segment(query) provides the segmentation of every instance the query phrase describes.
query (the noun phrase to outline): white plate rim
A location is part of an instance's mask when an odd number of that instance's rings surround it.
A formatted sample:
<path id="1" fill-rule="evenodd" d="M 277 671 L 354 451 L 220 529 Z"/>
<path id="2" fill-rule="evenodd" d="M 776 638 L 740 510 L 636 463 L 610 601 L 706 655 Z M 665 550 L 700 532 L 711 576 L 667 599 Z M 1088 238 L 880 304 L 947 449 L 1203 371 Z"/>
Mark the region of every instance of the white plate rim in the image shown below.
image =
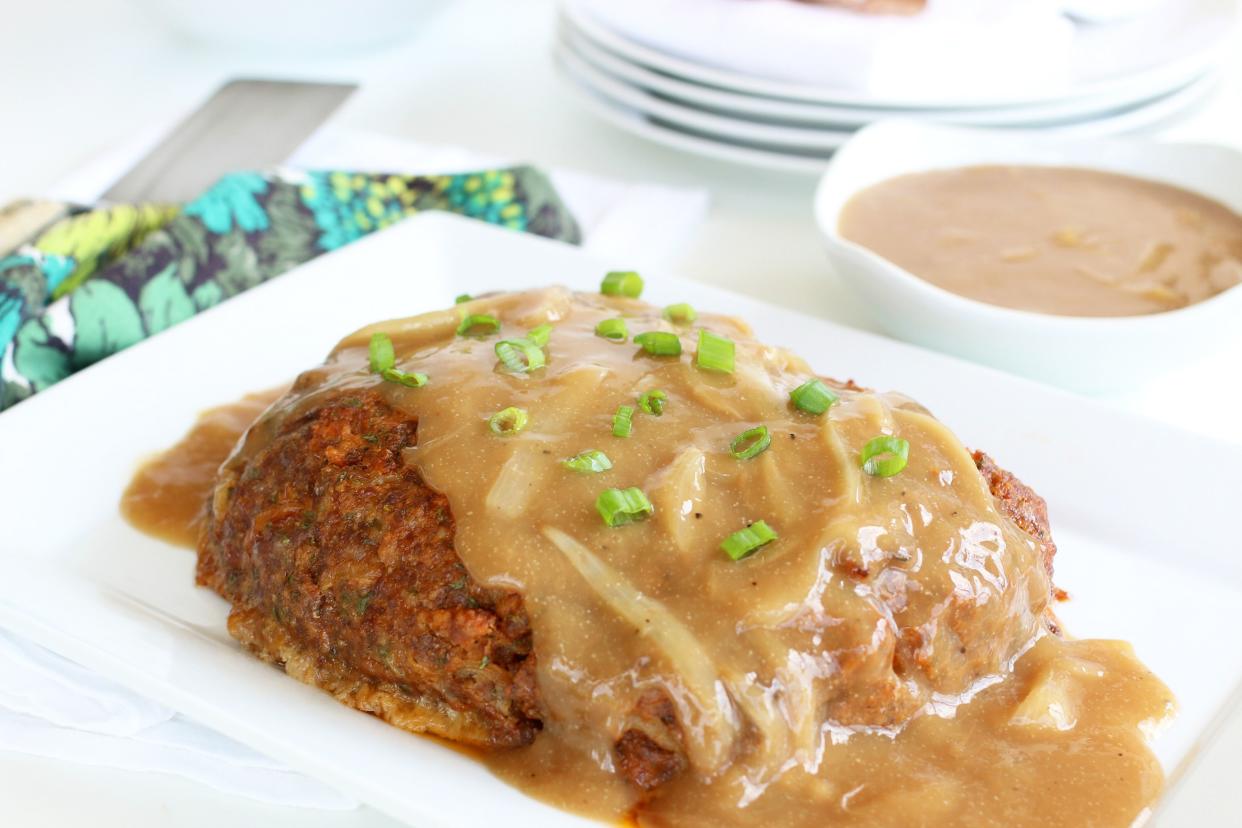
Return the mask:
<path id="1" fill-rule="evenodd" d="M 868 107 L 821 104 L 762 97 L 698 84 L 656 71 L 610 51 L 573 26 L 570 20 L 561 18 L 560 39 L 572 51 L 599 70 L 610 74 L 622 81 L 693 106 L 753 120 L 774 119 L 793 125 L 858 128 L 894 115 L 893 111 Z M 1146 104 L 1167 93 L 1147 91 L 1138 94 L 1107 96 L 1083 96 L 1024 106 L 1012 106 L 989 109 L 940 109 L 912 113 L 931 121 L 955 125 L 988 127 L 1007 126 L 1020 127 L 1067 123 Z"/>
<path id="2" fill-rule="evenodd" d="M 582 106 L 601 119 L 622 130 L 665 146 L 696 156 L 773 171 L 806 175 L 820 175 L 827 166 L 828 159 L 808 158 L 788 155 L 724 143 L 678 131 L 651 121 L 643 113 L 628 107 L 621 107 L 607 100 L 561 69 L 558 62 L 557 67 L 562 81 Z"/>
<path id="3" fill-rule="evenodd" d="M 614 78 L 600 82 L 601 71 L 582 72 L 583 60 L 567 54 L 569 47 L 558 43 L 554 48 L 554 59 L 561 76 L 589 109 L 612 124 L 639 136 L 698 155 L 769 169 L 806 173 L 821 173 L 833 152 L 850 139 L 855 131 L 823 131 L 822 150 L 823 156 L 784 151 L 785 146 L 765 143 L 753 137 L 756 125 L 717 115 L 708 115 L 655 98 L 649 93 Z M 1137 132 L 1161 125 L 1197 105 L 1217 88 L 1218 79 L 1209 73 L 1162 98 L 1094 120 L 1044 128 L 1007 128 L 1011 132 L 1031 131 L 1053 137 L 1072 138 L 1102 137 Z M 652 116 L 666 123 L 651 121 Z M 687 132 L 675 127 L 686 126 Z"/>
<path id="4" fill-rule="evenodd" d="M 565 45 L 558 42 L 554 47 L 554 54 L 564 71 L 585 85 L 613 100 L 649 115 L 703 133 L 780 148 L 784 147 L 829 153 L 845 142 L 854 133 L 853 129 L 846 129 L 785 127 L 759 123 L 707 112 L 661 99 L 649 92 L 620 80 L 596 68 Z"/>
<path id="5" fill-rule="evenodd" d="M 1230 12 L 1229 26 L 1222 28 L 1219 39 L 1213 48 L 1190 54 L 1135 74 L 1107 79 L 1080 86 L 1069 97 L 1062 91 L 1028 95 L 1020 99 L 995 98 L 963 101 L 949 98 L 938 100 L 894 98 L 879 100 L 865 93 L 852 90 L 841 90 L 763 79 L 705 65 L 668 54 L 629 39 L 592 19 L 576 0 L 559 0 L 558 11 L 562 18 L 599 45 L 638 64 L 703 85 L 764 97 L 804 102 L 890 109 L 928 110 L 970 108 L 992 109 L 1052 102 L 1079 95 L 1134 94 L 1121 91 L 1139 87 L 1157 94 L 1185 83 L 1209 70 L 1219 59 L 1229 41 L 1228 32 L 1237 22 L 1236 8 Z"/>
<path id="6" fill-rule="evenodd" d="M 0 581 L 0 619 L 18 631 L 57 649 L 114 678 L 138 685 L 146 683 L 151 697 L 198 716 L 203 720 L 273 755 L 350 789 L 341 779 L 366 787 L 367 778 L 360 768 L 342 767 L 335 752 L 309 754 L 296 750 L 301 741 L 284 741 L 291 738 L 289 733 L 265 734 L 266 722 L 246 722 L 221 704 L 221 696 L 202 697 L 197 687 L 192 695 L 166 678 L 161 686 L 157 677 L 183 673 L 184 665 L 152 663 L 144 654 L 135 665 L 63 627 L 62 606 L 40 606 L 39 615 L 29 615 L 14 607 L 4 595 L 22 594 L 23 585 L 17 584 L 6 590 L 7 583 Z M 1006 385 L 1015 398 L 1023 398 L 1023 392 L 1030 392 L 1028 402 L 1033 404 L 1050 403 L 1074 406 L 1075 416 L 1117 416 L 1125 429 L 1142 428 L 1145 439 L 1153 439 L 1158 446 L 1165 439 L 1176 445 L 1177 454 L 1164 454 L 1164 459 L 1176 458 L 1179 463 L 1207 456 L 1236 456 L 1239 462 L 1225 465 L 1229 475 L 1241 485 L 1242 456 L 1236 447 L 1130 415 L 1111 412 L 1105 405 L 1076 397 L 977 366 L 970 366 L 947 357 L 922 352 L 950 377 L 955 367 L 972 371 L 977 379 L 992 378 Z M 560 258 L 570 255 L 590 261 L 595 272 L 605 265 L 582 252 L 548 240 L 516 234 L 456 216 L 427 213 L 408 220 L 334 254 L 338 262 L 358 246 L 381 243 L 380 238 L 402 232 L 421 233 L 420 238 L 432 246 L 455 241 L 466 251 L 504 237 L 506 245 L 517 244 L 555 253 Z M 676 291 L 692 294 L 700 290 L 722 312 L 744 312 L 742 306 L 753 312 L 771 312 L 782 316 L 784 325 L 799 320 L 804 324 L 835 331 L 836 335 L 853 339 L 856 345 L 885 343 L 886 350 L 899 349 L 906 354 L 914 354 L 919 350 L 894 343 L 789 309 L 766 305 L 763 301 L 733 293 L 708 285 L 701 285 L 684 280 L 669 279 Z M 393 738 L 402 739 L 404 745 L 412 744 L 409 736 L 338 704 L 325 694 L 292 681 L 233 648 L 226 654 L 225 661 L 255 668 L 283 688 L 282 699 L 287 694 L 315 700 L 316 713 L 325 712 L 338 721 L 347 716 L 381 743 Z M 117 367 L 127 356 L 121 354 L 73 377 L 22 405 L 28 406 L 20 417 L 36 418 L 79 388 L 98 390 L 112 375 L 105 366 Z M 470 816 L 483 810 L 472 800 L 469 814 L 422 812 L 418 824 L 433 828 L 447 828 L 465 823 L 492 824 Z M 245 298 L 234 302 L 227 302 L 159 336 L 167 337 L 179 331 L 201 330 L 206 319 L 217 320 L 216 327 L 222 327 L 229 314 L 225 311 L 245 305 Z M 403 801 L 398 792 L 379 790 L 373 784 L 366 788 L 369 800 L 384 810 L 401 814 Z M 283 290 L 296 276 L 288 275 L 253 289 L 249 296 Z M 1242 589 L 1242 565 L 1231 559 L 1224 563 L 1223 573 L 1238 589 Z M 558 812 L 545 810 L 549 821 L 538 825 L 586 825 L 581 820 Z M 31 559 L 18 550 L 0 548 L 0 565 L 11 563 L 19 565 Z M 150 355 L 160 354 L 160 343 L 157 337 L 135 346 L 130 353 Z M 46 458 L 45 445 L 40 444 L 24 455 L 41 463 Z M 447 764 L 461 764 L 468 761 L 442 750 L 438 755 Z M 298 739 L 307 739 L 322 746 L 324 740 L 313 734 L 299 732 Z M 189 638 L 201 634 L 192 624 L 180 623 Z M 8 411 L 8 419 L 0 418 L 0 432 L 7 432 L 7 424 L 15 421 Z M 1178 768 L 1185 768 L 1193 760 L 1194 752 L 1190 750 Z M 128 413 L 130 400 L 121 398 L 117 409 Z M 404 255 L 389 259 L 395 263 L 408 263 L 410 256 Z M 1040 451 L 1038 444 L 1027 446 L 1026 453 Z M 57 619 L 61 627 L 49 626 L 48 617 Z M 1236 698 L 1236 688 L 1231 687 L 1228 698 Z M 185 372 L 186 381 L 194 379 L 193 372 Z M 286 301 L 280 305 L 281 312 L 291 304 Z M 1150 615 L 1149 608 L 1141 607 L 1142 614 Z M 453 801 L 460 805 L 460 790 Z M 1019 434 L 1009 440 L 1016 446 Z M 1127 537 L 1123 534 L 1115 539 L 1120 543 Z M 1176 784 L 1176 776 L 1170 779 L 1170 788 Z M 282 299 L 287 300 L 289 295 L 277 292 Z M 152 384 L 144 373 L 145 385 Z M 515 250 L 505 250 L 510 258 Z M 456 283 L 442 285 L 446 290 Z M 487 792 L 479 791 L 473 795 L 481 796 Z"/>

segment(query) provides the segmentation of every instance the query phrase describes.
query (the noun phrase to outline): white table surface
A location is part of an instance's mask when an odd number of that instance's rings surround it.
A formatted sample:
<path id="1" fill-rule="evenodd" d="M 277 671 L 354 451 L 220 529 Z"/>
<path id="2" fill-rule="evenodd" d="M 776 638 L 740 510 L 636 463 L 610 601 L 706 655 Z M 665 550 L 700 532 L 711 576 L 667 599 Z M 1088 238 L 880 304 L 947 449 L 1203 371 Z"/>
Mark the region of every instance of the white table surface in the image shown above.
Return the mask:
<path id="1" fill-rule="evenodd" d="M 454 144 L 505 157 L 635 179 L 711 188 L 713 203 L 709 219 L 688 246 L 676 269 L 687 276 L 860 327 L 871 327 L 858 303 L 826 267 L 810 212 L 814 181 L 806 177 L 759 171 L 693 157 L 616 131 L 586 113 L 569 97 L 554 74 L 548 54 L 555 18 L 550 0 L 454 0 L 414 38 L 392 49 L 362 57 L 267 56 L 200 45 L 179 39 L 126 0 L 11 0 L 6 4 L 4 48 L 0 52 L 0 197 L 38 193 L 75 168 L 152 126 L 167 123 L 202 100 L 224 79 L 240 75 L 357 80 L 363 85 L 337 117 L 340 124 L 380 131 L 428 144 Z M 396 823 L 371 809 L 332 813 L 260 805 L 172 777 L 133 773 L 15 756 L 0 751 L 0 824 L 18 827 L 88 825 L 96 828 L 247 826 L 318 828 L 386 828 Z M 1185 370 L 1185 385 L 1209 378 L 1210 390 L 1164 394 L 1169 382 L 1117 402 L 1226 439 L 1242 442 L 1242 346 L 1235 352 Z M 1242 797 L 1237 796 L 1236 768 L 1242 767 L 1242 716 L 1233 716 L 1203 750 L 1201 763 L 1168 798 L 1159 826 L 1242 826 Z M 1166 132 L 1164 137 L 1242 146 L 1242 37 L 1221 88 L 1209 104 Z"/>

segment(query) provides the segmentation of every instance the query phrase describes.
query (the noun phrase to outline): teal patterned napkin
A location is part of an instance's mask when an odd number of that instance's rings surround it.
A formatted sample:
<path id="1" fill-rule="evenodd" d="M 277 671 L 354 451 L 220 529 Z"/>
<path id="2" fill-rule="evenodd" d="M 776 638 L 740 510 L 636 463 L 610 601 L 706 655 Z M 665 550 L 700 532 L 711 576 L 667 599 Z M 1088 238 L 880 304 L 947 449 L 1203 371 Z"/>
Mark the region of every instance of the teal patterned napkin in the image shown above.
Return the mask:
<path id="1" fill-rule="evenodd" d="M 446 210 L 512 229 L 574 243 L 581 242 L 578 225 L 543 173 L 528 166 L 451 175 L 418 176 L 324 172 L 266 174 L 247 172 L 230 174 L 183 208 L 165 205 L 130 205 L 86 211 L 61 220 L 0 263 L 0 411 L 110 355 L 313 258 L 423 210 Z"/>

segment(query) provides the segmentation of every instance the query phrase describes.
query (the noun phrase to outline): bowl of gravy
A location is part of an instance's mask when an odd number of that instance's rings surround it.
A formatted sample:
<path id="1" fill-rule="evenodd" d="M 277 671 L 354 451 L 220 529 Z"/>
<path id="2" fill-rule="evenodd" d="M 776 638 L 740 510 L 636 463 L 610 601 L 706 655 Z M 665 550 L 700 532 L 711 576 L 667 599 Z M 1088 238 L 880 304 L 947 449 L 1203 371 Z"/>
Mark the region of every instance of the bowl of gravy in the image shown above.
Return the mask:
<path id="1" fill-rule="evenodd" d="M 866 128 L 838 153 L 816 192 L 816 214 L 834 269 L 863 297 L 879 325 L 898 338 L 1081 391 L 1122 391 L 1205 352 L 1242 329 L 1242 154 L 1224 148 L 1118 140 L 1068 140 L 889 121 Z"/>

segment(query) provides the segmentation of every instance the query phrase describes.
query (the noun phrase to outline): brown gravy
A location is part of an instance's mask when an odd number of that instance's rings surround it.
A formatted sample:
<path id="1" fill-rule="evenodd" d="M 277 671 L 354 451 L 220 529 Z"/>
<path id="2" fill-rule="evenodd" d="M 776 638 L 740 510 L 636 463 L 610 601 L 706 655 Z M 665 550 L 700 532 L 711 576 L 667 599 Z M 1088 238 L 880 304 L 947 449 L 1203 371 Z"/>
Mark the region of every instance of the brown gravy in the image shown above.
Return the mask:
<path id="1" fill-rule="evenodd" d="M 264 410 L 287 391 L 287 385 L 270 391 L 249 394 L 237 402 L 211 409 L 201 414 L 191 431 L 173 447 L 143 464 L 123 494 L 120 507 L 125 519 L 146 533 L 176 545 L 194 548 L 207 499 L 214 485 L 219 467 L 232 451 L 241 436 Z"/>
<path id="2" fill-rule="evenodd" d="M 454 337 L 456 310 L 372 326 L 344 340 L 323 368 L 313 370 L 238 444 L 244 424 L 266 406 L 262 397 L 208 413 L 178 447 L 144 469 L 126 494 L 125 514 L 135 525 L 176 542 L 192 542 L 198 511 L 211 490 L 210 469 L 236 444 L 231 464 L 260 449 L 275 424 L 314 403 L 317 392 L 376 383 L 366 368 L 366 344 L 373 329 L 391 334 L 401 369 L 430 375 L 425 387 L 381 386 L 391 402 L 419 416 L 419 446 L 406 457 L 452 503 L 458 551 L 476 580 L 522 589 L 537 644 L 545 729 L 530 747 L 482 757 L 497 774 L 535 797 L 610 822 L 629 814 L 639 826 L 967 826 L 1132 825 L 1158 797 L 1164 777 L 1143 736 L 1174 708 L 1171 695 L 1122 642 L 1065 640 L 1045 633 L 1050 587 L 1036 544 L 1000 513 L 967 452 L 947 428 L 901 395 L 839 389 L 841 400 L 819 419 L 791 410 L 787 393 L 812 374 L 800 358 L 757 342 L 738 320 L 702 314 L 696 324 L 735 340 L 737 371 L 713 376 L 693 368 L 694 336 L 644 303 L 553 290 L 475 299 L 468 312 L 496 314 L 509 338 L 547 321 L 555 325 L 541 377 L 497 372 L 491 342 Z M 676 700 L 692 768 L 645 803 L 613 773 L 612 744 L 640 692 L 655 685 Z M 685 351 L 680 359 L 638 356 L 632 343 L 612 343 L 593 335 L 597 321 L 624 315 L 631 333 L 657 329 L 680 333 Z M 641 486 L 657 509 L 645 522 L 608 529 L 592 506 L 601 488 Z M 856 458 L 863 443 L 882 432 L 910 441 L 909 465 L 891 479 L 860 475 Z M 743 562 L 730 561 L 718 549 L 721 538 L 756 518 L 772 524 L 781 538 Z M 636 412 L 631 438 L 611 436 L 611 412 L 652 387 L 669 393 L 661 417 Z M 770 427 L 772 448 L 750 461 L 728 455 L 729 438 L 758 422 Z M 531 424 L 517 436 L 499 439 L 487 431 L 487 415 L 512 404 L 529 410 Z M 571 475 L 557 461 L 590 447 L 606 451 L 614 469 L 599 475 Z M 922 629 L 924 643 L 897 675 L 901 629 Z M 572 539 L 555 543 L 550 528 Z"/>
<path id="3" fill-rule="evenodd" d="M 1183 189 L 1158 182 L 1094 170 L 1035 166 L 978 166 L 902 175 L 856 193 L 842 211 L 838 229 L 843 237 L 868 248 L 924 280 L 959 295 L 1008 308 L 1070 316 L 1110 317 L 1159 313 L 1203 301 L 1242 282 L 1242 217 L 1219 203 Z"/>

